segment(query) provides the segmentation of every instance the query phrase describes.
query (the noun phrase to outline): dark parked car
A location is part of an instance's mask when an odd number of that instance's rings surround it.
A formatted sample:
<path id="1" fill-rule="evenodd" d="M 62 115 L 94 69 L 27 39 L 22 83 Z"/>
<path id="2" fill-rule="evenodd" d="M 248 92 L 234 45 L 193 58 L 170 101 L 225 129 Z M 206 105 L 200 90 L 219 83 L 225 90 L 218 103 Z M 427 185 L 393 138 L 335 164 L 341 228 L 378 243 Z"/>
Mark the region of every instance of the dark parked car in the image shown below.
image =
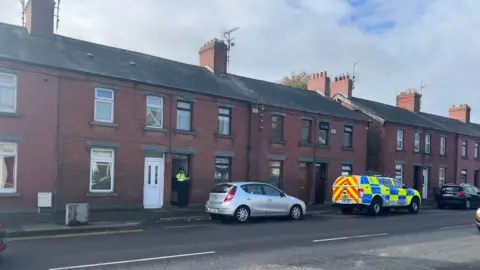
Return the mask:
<path id="1" fill-rule="evenodd" d="M 0 253 L 2 253 L 6 248 L 6 241 L 4 240 L 5 232 L 3 229 L 4 225 L 2 221 L 0 221 Z"/>
<path id="2" fill-rule="evenodd" d="M 438 192 L 436 197 L 436 201 L 439 208 L 442 209 L 448 206 L 453 206 L 460 207 L 466 209 L 470 209 L 474 207 L 480 207 L 480 193 L 478 189 L 474 186 L 467 184 L 444 184 Z"/>

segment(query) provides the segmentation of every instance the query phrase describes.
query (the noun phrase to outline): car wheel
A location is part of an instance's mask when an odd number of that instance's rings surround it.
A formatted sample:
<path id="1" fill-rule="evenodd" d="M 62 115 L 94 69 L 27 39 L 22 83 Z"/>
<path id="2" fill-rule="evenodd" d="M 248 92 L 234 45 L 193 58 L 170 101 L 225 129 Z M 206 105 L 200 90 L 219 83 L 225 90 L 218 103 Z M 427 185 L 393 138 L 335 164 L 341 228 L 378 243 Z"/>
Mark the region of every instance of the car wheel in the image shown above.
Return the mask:
<path id="1" fill-rule="evenodd" d="M 409 212 L 414 214 L 418 213 L 420 207 L 418 198 L 413 198 L 409 206 L 408 205 L 408 210 Z"/>
<path id="2" fill-rule="evenodd" d="M 235 212 L 235 220 L 240 223 L 244 223 L 248 221 L 250 217 L 250 213 L 249 209 L 245 206 L 239 206 Z"/>
<path id="3" fill-rule="evenodd" d="M 301 207 L 299 205 L 295 205 L 291 208 L 289 216 L 292 220 L 297 220 L 302 219 L 303 215 L 303 211 Z"/>
<path id="4" fill-rule="evenodd" d="M 464 204 L 464 209 L 468 210 L 471 209 L 471 204 L 470 200 L 466 200 Z"/>
<path id="5" fill-rule="evenodd" d="M 351 214 L 353 212 L 353 208 L 351 207 L 341 207 L 340 209 L 343 214 Z"/>
<path id="6" fill-rule="evenodd" d="M 380 214 L 382 210 L 382 202 L 379 198 L 375 198 L 377 199 L 374 199 L 370 206 L 369 213 L 374 216 L 376 216 Z"/>

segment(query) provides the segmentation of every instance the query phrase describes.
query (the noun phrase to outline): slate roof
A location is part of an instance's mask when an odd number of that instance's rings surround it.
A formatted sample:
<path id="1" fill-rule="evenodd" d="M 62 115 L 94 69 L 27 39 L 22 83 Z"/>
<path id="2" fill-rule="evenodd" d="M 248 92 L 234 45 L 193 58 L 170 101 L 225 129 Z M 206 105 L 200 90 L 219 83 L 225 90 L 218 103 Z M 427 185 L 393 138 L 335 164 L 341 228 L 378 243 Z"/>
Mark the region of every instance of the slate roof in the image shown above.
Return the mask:
<path id="1" fill-rule="evenodd" d="M 352 97 L 351 101 L 356 104 L 368 110 L 388 122 L 392 122 L 407 125 L 422 127 L 452 133 L 456 133 L 476 137 L 480 137 L 480 125 L 473 123 L 467 124 L 457 120 L 442 116 L 423 112 L 415 113 L 408 110 L 391 105 L 386 104 L 360 98 Z"/>
<path id="2" fill-rule="evenodd" d="M 0 23 L 0 58 L 74 71 L 145 83 L 197 93 L 269 105 L 290 109 L 305 111 L 351 119 L 369 121 L 366 117 L 354 112 L 315 92 L 286 86 L 270 82 L 253 79 L 230 74 L 214 74 L 205 68 L 139 53 L 92 43 L 57 35 L 49 36 L 31 36 L 25 28 L 8 24 Z M 137 65 L 130 65 L 132 61 Z"/>

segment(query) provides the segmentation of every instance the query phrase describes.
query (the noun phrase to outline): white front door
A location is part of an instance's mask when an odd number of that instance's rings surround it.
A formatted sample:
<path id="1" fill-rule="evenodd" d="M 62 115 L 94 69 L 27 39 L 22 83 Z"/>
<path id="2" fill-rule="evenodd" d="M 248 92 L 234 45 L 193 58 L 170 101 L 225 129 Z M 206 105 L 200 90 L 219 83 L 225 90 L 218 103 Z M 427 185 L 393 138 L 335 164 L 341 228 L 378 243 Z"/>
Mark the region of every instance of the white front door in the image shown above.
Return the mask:
<path id="1" fill-rule="evenodd" d="M 428 195 L 428 186 L 429 172 L 428 168 L 423 168 L 423 180 L 422 193 L 422 197 L 423 199 L 427 199 Z"/>
<path id="2" fill-rule="evenodd" d="M 165 166 L 163 158 L 145 158 L 144 181 L 144 208 L 149 209 L 162 208 L 164 201 L 164 170 Z"/>

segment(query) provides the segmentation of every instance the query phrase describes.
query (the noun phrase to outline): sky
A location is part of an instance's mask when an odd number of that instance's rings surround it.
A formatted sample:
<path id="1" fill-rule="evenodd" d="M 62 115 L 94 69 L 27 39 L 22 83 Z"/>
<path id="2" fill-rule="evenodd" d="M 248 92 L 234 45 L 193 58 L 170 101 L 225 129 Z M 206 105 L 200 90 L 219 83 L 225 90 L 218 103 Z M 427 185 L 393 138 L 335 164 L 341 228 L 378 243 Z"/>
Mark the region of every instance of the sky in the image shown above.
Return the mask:
<path id="1" fill-rule="evenodd" d="M 199 61 L 198 50 L 205 42 L 213 38 L 221 38 L 221 30 L 239 27 L 234 33 L 236 45 L 231 51 L 230 73 L 271 81 L 276 81 L 293 71 L 305 70 L 309 72 L 327 71 L 330 76 L 353 71 L 353 63 L 358 62 L 355 69 L 356 81 L 353 95 L 393 105 L 397 94 L 407 89 L 418 88 L 423 84 L 422 111 L 434 113 L 447 116 L 450 105 L 469 104 L 472 108 L 472 121 L 480 123 L 480 95 L 476 94 L 480 84 L 475 79 L 479 77 L 480 41 L 477 28 L 480 24 L 480 1 L 474 0 L 232 0 L 62 0 L 60 8 L 60 22 L 57 34 L 140 52 L 196 65 Z M 21 7 L 18 0 L 0 0 L 0 22 L 21 25 Z"/>

